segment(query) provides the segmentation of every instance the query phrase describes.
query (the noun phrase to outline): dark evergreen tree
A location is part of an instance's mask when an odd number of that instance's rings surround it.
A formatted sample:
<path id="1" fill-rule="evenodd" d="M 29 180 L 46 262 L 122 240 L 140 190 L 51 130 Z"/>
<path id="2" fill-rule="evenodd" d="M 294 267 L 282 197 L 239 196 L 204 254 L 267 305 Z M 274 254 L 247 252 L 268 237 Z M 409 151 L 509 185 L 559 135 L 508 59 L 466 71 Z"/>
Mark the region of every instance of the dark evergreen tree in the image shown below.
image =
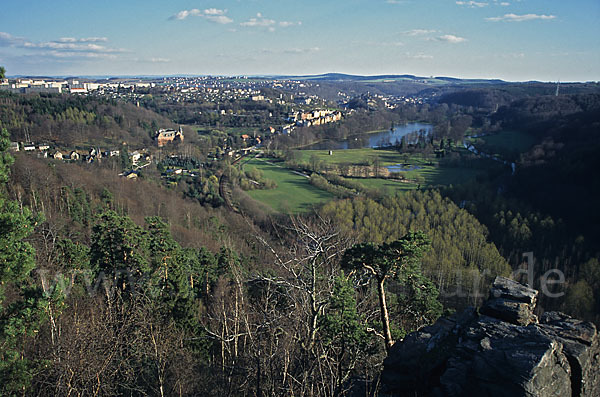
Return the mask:
<path id="1" fill-rule="evenodd" d="M 7 199 L 4 190 L 4 184 L 7 180 L 12 158 L 6 153 L 9 143 L 7 130 L 0 132 L 0 183 L 2 183 L 0 195 L 0 395 L 23 395 L 29 386 L 37 366 L 42 362 L 38 359 L 32 359 L 25 354 L 30 338 L 38 332 L 46 316 L 45 313 L 49 303 L 41 288 L 35 285 L 32 273 L 36 267 L 34 250 L 30 243 L 26 241 L 33 231 L 37 220 L 27 208 L 20 208 L 17 203 Z"/>
<path id="2" fill-rule="evenodd" d="M 345 252 L 342 261 L 342 266 L 348 269 L 365 271 L 376 282 L 379 301 L 381 319 L 386 348 L 388 352 L 394 343 L 390 326 L 390 319 L 386 297 L 385 284 L 386 280 L 392 278 L 405 283 L 415 277 L 420 276 L 420 259 L 425 251 L 430 247 L 430 240 L 423 232 L 411 232 L 398 240 L 380 245 L 369 243 L 357 244 Z"/>

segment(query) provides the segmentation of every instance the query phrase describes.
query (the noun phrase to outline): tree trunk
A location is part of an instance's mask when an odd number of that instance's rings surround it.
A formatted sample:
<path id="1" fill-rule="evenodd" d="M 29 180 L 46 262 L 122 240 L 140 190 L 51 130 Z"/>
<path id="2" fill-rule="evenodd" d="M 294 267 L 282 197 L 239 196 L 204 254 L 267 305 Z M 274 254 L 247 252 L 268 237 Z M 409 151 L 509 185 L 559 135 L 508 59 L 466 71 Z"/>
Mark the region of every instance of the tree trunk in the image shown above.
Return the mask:
<path id="1" fill-rule="evenodd" d="M 384 286 L 385 278 L 380 279 L 382 280 L 377 280 L 378 286 L 378 292 L 380 304 L 381 321 L 382 323 L 386 350 L 388 353 L 394 342 L 392 338 L 391 333 L 389 322 L 389 316 L 387 308 L 385 292 Z"/>

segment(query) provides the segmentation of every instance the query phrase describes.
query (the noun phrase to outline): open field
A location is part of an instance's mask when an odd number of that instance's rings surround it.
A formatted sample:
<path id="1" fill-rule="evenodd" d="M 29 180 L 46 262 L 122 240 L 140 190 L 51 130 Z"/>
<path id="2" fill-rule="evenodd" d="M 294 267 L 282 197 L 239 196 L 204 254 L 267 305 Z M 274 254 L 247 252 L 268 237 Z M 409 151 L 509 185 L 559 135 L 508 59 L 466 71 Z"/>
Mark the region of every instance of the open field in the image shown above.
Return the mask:
<path id="1" fill-rule="evenodd" d="M 253 190 L 247 192 L 250 197 L 265 204 L 270 207 L 279 212 L 290 213 L 296 213 L 305 211 L 325 201 L 333 199 L 332 195 L 311 185 L 306 177 L 294 173 L 290 170 L 279 166 L 270 164 L 265 159 L 252 159 L 242 165 L 244 168 L 249 167 L 254 167 L 262 171 L 265 178 L 273 180 L 277 183 L 277 188 L 266 190 Z"/>
<path id="2" fill-rule="evenodd" d="M 396 180 L 391 179 L 375 178 L 348 178 L 358 182 L 367 188 L 372 189 L 378 189 L 386 191 L 388 193 L 393 194 L 404 191 L 415 189 L 418 188 L 416 184 L 408 182 L 403 182 Z"/>
<path id="3" fill-rule="evenodd" d="M 424 186 L 448 185 L 452 184 L 454 185 L 463 183 L 473 179 L 482 171 L 480 170 L 470 168 L 438 167 L 426 166 L 422 169 L 413 171 L 408 171 L 403 174 L 409 179 L 414 180 L 419 176 L 424 178 Z"/>
<path id="4" fill-rule="evenodd" d="M 299 162 L 310 163 L 312 155 L 316 156 L 318 160 L 330 164 L 364 164 L 372 162 L 375 158 L 379 158 L 380 166 L 386 166 L 404 162 L 407 158 L 411 164 L 420 164 L 426 161 L 419 155 L 411 156 L 401 154 L 392 150 L 382 150 L 367 148 L 359 149 L 336 150 L 332 151 L 332 155 L 329 155 L 329 150 L 296 150 Z"/>
<path id="5" fill-rule="evenodd" d="M 261 135 L 260 129 L 255 127 L 209 127 L 189 126 L 195 129 L 199 135 L 204 135 L 208 134 L 212 131 L 217 130 L 223 132 L 225 137 L 226 134 L 234 136 L 240 136 L 244 134 L 252 135 L 256 134 Z"/>
<path id="6" fill-rule="evenodd" d="M 329 155 L 327 150 L 297 150 L 299 162 L 310 163 L 313 155 L 317 157 L 318 161 L 322 161 L 327 164 L 364 164 L 371 163 L 377 157 L 379 160 L 380 166 L 384 167 L 397 164 L 410 164 L 410 166 L 420 166 L 419 170 L 405 171 L 401 172 L 407 179 L 415 181 L 422 179 L 422 185 L 427 186 L 446 185 L 463 183 L 474 178 L 481 170 L 469 168 L 460 168 L 442 167 L 438 166 L 438 159 L 432 158 L 426 158 L 419 154 L 410 155 L 406 154 L 401 154 L 392 150 L 379 150 L 366 148 L 364 149 L 353 149 L 333 151 L 333 155 Z M 411 184 L 403 184 L 399 190 L 407 190 L 406 186 L 411 186 Z M 360 179 L 360 182 L 367 181 L 366 179 Z M 412 184 L 413 188 L 418 184 Z"/>
<path id="7" fill-rule="evenodd" d="M 399 180 L 378 178 L 351 178 L 369 189 L 379 189 L 387 193 L 392 194 L 418 188 L 442 185 L 459 184 L 474 179 L 481 170 L 469 168 L 455 168 L 439 166 L 437 159 L 429 159 L 417 154 L 412 156 L 389 150 L 360 149 L 334 151 L 331 157 L 326 150 L 296 150 L 297 161 L 301 162 L 310 163 L 312 155 L 317 156 L 317 160 L 329 164 L 365 164 L 373 161 L 374 156 L 378 157 L 381 166 L 400 164 L 408 164 L 421 167 L 415 170 L 400 172 L 412 182 L 403 182 Z M 308 178 L 304 177 L 285 167 L 283 162 L 271 163 L 272 159 L 252 158 L 242 162 L 242 168 L 254 167 L 262 171 L 265 178 L 274 180 L 277 184 L 277 188 L 268 190 L 253 190 L 247 192 L 250 197 L 265 204 L 277 212 L 288 212 L 295 213 L 305 211 L 335 197 L 329 193 L 319 189 L 310 184 Z"/>

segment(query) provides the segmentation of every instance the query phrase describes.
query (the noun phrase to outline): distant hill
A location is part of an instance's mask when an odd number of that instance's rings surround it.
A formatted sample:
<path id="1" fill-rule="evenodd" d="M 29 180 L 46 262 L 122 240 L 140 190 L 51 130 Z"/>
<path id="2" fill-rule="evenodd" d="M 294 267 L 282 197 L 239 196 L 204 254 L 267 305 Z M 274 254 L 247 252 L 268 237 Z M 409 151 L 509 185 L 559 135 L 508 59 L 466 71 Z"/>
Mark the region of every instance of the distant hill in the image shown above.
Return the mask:
<path id="1" fill-rule="evenodd" d="M 318 75 L 282 76 L 273 76 L 273 78 L 283 79 L 306 80 L 316 80 L 338 82 L 371 82 L 394 81 L 410 81 L 431 83 L 458 84 L 472 83 L 483 84 L 502 84 L 507 82 L 499 79 L 464 79 L 449 77 L 430 77 L 418 76 L 407 74 L 398 75 L 392 74 L 366 76 L 360 75 L 354 75 L 339 73 L 327 73 Z"/>

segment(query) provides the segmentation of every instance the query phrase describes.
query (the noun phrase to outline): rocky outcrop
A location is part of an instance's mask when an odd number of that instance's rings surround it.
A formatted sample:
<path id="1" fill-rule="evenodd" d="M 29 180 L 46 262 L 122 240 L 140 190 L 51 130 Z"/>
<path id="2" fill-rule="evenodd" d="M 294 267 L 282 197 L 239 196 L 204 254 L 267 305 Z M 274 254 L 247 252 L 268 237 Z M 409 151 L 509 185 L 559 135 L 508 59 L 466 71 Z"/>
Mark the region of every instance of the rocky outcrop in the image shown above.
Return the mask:
<path id="1" fill-rule="evenodd" d="M 533 313 L 536 303 L 538 291 L 532 289 L 506 278 L 498 277 L 492 286 L 490 293 L 490 299 L 487 300 L 480 310 L 481 314 L 489 316 L 517 325 L 527 325 L 538 322 L 537 318 Z"/>
<path id="2" fill-rule="evenodd" d="M 537 297 L 537 291 L 505 278 L 498 277 L 492 286 L 490 297 L 480 310 L 470 309 L 448 318 L 442 318 L 433 325 L 413 333 L 394 345 L 385 361 L 382 376 L 382 395 L 393 396 L 586 396 L 600 396 L 600 356 L 599 337 L 593 324 L 574 319 L 562 313 L 552 312 L 545 313 L 539 320 L 533 313 Z"/>

